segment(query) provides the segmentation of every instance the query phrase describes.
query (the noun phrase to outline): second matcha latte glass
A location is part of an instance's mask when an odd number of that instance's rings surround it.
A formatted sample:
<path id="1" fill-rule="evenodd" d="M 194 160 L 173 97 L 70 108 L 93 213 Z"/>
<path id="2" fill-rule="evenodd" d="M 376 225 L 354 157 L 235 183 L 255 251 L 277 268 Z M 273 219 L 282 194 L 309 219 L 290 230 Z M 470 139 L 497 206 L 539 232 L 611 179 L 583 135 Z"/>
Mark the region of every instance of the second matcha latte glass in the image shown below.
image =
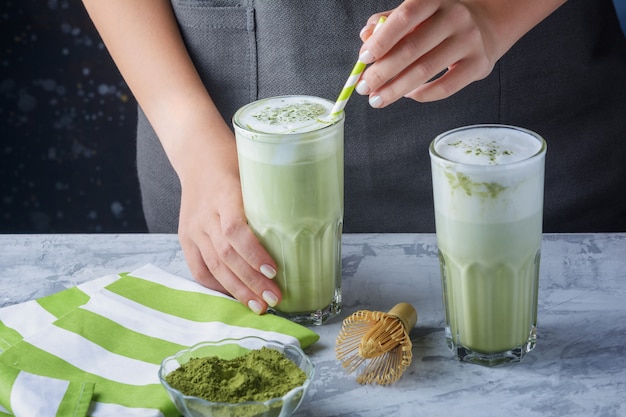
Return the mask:
<path id="1" fill-rule="evenodd" d="M 277 275 L 274 279 L 280 287 L 283 299 L 274 309 L 276 313 L 304 325 L 320 325 L 341 310 L 341 240 L 343 220 L 344 138 L 344 113 L 328 121 L 320 119 L 330 113 L 334 103 L 317 97 L 305 96 L 281 96 L 255 101 L 239 109 L 233 117 L 245 214 L 250 227 L 277 264 Z"/>
<path id="2" fill-rule="evenodd" d="M 536 133 L 517 127 L 501 125 L 477 125 L 459 128 L 442 134 L 432 142 L 430 148 L 437 240 L 441 269 L 447 343 L 459 360 L 488 365 L 519 361 L 535 346 L 536 340 L 539 265 L 542 230 L 544 171 L 546 142 Z"/>

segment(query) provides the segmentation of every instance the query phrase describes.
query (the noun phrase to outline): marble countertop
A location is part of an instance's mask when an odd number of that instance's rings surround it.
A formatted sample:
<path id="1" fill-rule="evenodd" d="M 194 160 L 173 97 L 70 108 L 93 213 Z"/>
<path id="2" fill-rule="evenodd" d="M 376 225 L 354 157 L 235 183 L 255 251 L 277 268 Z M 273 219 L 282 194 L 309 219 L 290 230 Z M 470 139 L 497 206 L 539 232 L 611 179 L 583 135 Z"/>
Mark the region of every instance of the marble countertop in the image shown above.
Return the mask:
<path id="1" fill-rule="evenodd" d="M 618 417 L 626 414 L 626 233 L 606 234 L 546 234 L 543 239 L 540 283 L 537 346 L 521 363 L 490 368 L 456 361 L 445 345 L 440 281 L 434 234 L 365 234 L 343 235 L 343 313 L 329 323 L 313 329 L 322 337 L 307 351 L 316 363 L 317 374 L 309 394 L 296 415 L 301 417 L 464 416 L 585 416 Z M 180 276 L 190 278 L 176 235 L 153 234 L 79 235 L 0 235 L 0 307 L 44 296 L 112 272 L 130 271 L 149 263 Z M 386 311 L 399 301 L 411 302 L 418 310 L 418 323 L 411 333 L 413 344 L 413 362 L 400 380 L 391 386 L 358 385 L 353 375 L 346 375 L 334 356 L 334 343 L 343 318 L 360 309 Z"/>

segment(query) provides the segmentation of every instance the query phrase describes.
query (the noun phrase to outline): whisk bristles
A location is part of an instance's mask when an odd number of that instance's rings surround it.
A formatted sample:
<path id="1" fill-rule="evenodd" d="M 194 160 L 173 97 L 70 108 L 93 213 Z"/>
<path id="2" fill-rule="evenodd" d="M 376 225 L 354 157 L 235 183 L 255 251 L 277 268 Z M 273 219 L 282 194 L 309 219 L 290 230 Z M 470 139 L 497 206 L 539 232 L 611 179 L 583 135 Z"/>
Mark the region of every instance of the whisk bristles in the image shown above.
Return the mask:
<path id="1" fill-rule="evenodd" d="M 355 313 L 344 320 L 342 328 L 337 338 L 336 347 L 336 357 L 349 374 L 362 368 L 357 377 L 357 382 L 365 384 L 370 383 L 377 383 L 383 385 L 389 384 L 399 379 L 406 368 L 410 365 L 412 358 L 412 344 L 408 333 L 415 324 L 417 316 L 413 307 L 405 303 L 400 303 L 387 313 L 362 310 Z"/>

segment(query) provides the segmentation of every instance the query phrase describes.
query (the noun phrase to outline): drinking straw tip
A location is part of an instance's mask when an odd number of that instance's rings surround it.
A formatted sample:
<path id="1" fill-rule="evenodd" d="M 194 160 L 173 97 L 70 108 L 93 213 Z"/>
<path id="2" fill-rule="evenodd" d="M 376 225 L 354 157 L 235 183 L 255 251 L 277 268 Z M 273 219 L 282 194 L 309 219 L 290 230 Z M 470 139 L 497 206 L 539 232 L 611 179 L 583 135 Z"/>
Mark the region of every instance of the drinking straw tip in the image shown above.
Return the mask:
<path id="1" fill-rule="evenodd" d="M 335 111 L 331 110 L 331 112 L 318 117 L 317 120 L 318 122 L 331 124 L 335 122 L 336 120 L 340 118 L 343 113 L 343 109 L 339 109 L 341 110 Z M 336 103 L 335 106 L 336 108 Z"/>

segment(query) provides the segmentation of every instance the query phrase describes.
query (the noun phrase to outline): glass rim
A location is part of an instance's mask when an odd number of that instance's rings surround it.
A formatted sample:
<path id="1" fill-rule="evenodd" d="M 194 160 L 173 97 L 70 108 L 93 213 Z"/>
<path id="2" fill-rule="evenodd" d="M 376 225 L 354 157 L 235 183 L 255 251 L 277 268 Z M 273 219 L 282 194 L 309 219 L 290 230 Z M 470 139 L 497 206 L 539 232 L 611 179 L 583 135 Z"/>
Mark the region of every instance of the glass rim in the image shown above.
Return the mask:
<path id="1" fill-rule="evenodd" d="M 275 96 L 259 99 L 246 104 L 238 109 L 234 114 L 232 118 L 232 124 L 235 130 L 244 133 L 248 139 L 253 138 L 258 141 L 272 143 L 282 142 L 300 141 L 309 136 L 317 136 L 321 134 L 325 131 L 336 127 L 342 125 L 345 120 L 345 113 L 343 110 L 335 117 L 331 120 L 323 120 L 324 125 L 317 129 L 301 132 L 274 133 L 270 133 L 253 129 L 242 125 L 238 119 L 242 112 L 251 106 L 263 101 L 288 98 L 311 98 L 317 100 L 322 100 L 331 104 L 331 109 L 334 102 L 325 98 L 309 95 L 297 95 L 287 95 Z"/>
<path id="2" fill-rule="evenodd" d="M 431 142 L 429 146 L 429 153 L 432 159 L 445 162 L 459 166 L 481 170 L 484 169 L 508 169 L 527 164 L 546 155 L 547 147 L 547 143 L 541 135 L 532 130 L 513 125 L 492 123 L 490 124 L 477 124 L 458 127 L 444 132 L 436 136 Z M 483 129 L 485 128 L 494 128 L 510 130 L 514 130 L 525 134 L 535 139 L 541 143 L 540 149 L 533 154 L 520 160 L 503 164 L 488 165 L 482 164 L 476 164 L 456 161 L 445 157 L 440 154 L 435 150 L 435 146 L 439 141 L 448 136 L 463 131 L 477 129 Z"/>

